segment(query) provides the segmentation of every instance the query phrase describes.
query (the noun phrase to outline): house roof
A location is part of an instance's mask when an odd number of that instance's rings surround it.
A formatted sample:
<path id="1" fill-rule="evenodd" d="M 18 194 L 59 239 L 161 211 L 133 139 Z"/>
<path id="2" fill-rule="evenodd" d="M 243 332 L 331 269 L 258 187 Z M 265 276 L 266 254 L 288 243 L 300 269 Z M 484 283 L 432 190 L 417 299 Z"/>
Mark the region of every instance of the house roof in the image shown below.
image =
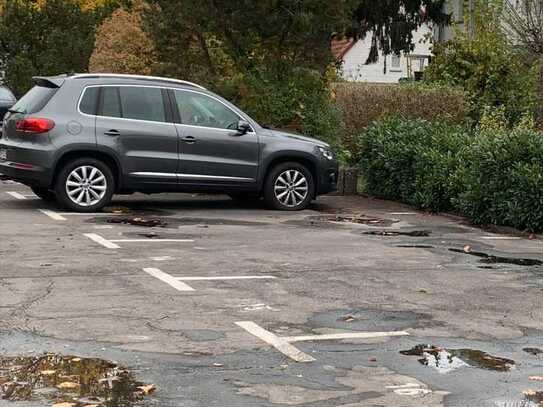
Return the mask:
<path id="1" fill-rule="evenodd" d="M 331 51 L 335 59 L 341 61 L 347 53 L 354 45 L 357 41 L 353 38 L 349 38 L 345 37 L 341 38 L 337 37 L 334 37 L 331 42 Z"/>

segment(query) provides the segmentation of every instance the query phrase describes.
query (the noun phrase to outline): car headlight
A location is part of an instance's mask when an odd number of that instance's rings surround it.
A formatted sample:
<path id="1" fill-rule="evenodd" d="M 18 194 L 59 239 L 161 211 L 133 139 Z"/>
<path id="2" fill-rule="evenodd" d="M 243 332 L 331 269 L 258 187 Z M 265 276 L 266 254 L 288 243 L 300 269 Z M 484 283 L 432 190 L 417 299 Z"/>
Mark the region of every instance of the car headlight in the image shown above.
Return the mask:
<path id="1" fill-rule="evenodd" d="M 330 149 L 323 147 L 319 146 L 318 148 L 320 152 L 323 156 L 324 157 L 329 160 L 333 160 L 334 159 L 334 155 L 332 151 Z"/>

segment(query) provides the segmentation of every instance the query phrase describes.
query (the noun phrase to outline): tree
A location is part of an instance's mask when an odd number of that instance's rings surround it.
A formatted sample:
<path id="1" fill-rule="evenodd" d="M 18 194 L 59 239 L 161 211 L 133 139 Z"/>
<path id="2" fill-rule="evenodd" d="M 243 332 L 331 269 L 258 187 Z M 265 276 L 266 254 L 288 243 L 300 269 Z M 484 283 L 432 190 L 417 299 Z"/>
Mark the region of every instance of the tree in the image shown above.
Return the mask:
<path id="1" fill-rule="evenodd" d="M 353 24 L 347 31 L 347 36 L 362 38 L 372 34 L 372 45 L 368 59 L 366 63 L 378 62 L 379 50 L 385 55 L 411 52 L 414 48 L 413 39 L 413 33 L 424 24 L 431 23 L 442 25 L 450 23 L 450 16 L 443 11 L 447 0 L 361 0 L 353 12 Z"/>
<path id="2" fill-rule="evenodd" d="M 473 13 L 469 16 L 467 21 L 472 29 L 466 32 L 458 30 L 452 40 L 434 46 L 434 59 L 425 73 L 426 81 L 440 83 L 463 88 L 469 95 L 473 107 L 472 116 L 477 123 L 484 116 L 492 121 L 499 116 L 505 117 L 508 125 L 515 125 L 527 114 L 533 113 L 535 95 L 534 79 L 530 67 L 525 64 L 525 60 L 510 43 L 501 23 L 503 2 L 499 1 L 477 0 L 474 4 Z"/>
<path id="3" fill-rule="evenodd" d="M 203 2 L 199 0 L 149 0 L 152 6 L 146 16 L 147 26 L 152 35 L 165 70 L 174 71 L 188 78 L 198 77 L 209 83 L 221 77 L 226 66 L 228 70 L 234 69 L 233 75 L 256 66 L 286 64 L 299 67 L 307 67 L 324 71 L 331 58 L 329 47 L 331 33 L 342 29 L 349 17 L 346 0 L 306 0 L 302 1 L 276 0 L 212 0 Z M 202 68 L 199 73 L 195 66 Z"/>
<path id="4" fill-rule="evenodd" d="M 505 24 L 507 32 L 516 44 L 521 46 L 532 61 L 537 58 L 543 56 L 543 0 L 520 0 L 516 6 L 506 1 L 504 16 Z"/>
<path id="5" fill-rule="evenodd" d="M 68 0 L 43 0 L 39 3 L 28 0 L 3 0 L 3 11 L 0 16 L 0 59 L 3 63 L 6 73 L 6 81 L 18 96 L 22 94 L 31 86 L 31 76 L 36 75 L 53 75 L 63 73 L 87 71 L 89 59 L 93 48 L 96 22 L 105 10 L 101 9 L 84 11 L 78 3 Z"/>
<path id="6" fill-rule="evenodd" d="M 150 75 L 153 71 L 153 67 L 157 63 L 153 43 L 141 26 L 141 14 L 144 8 L 144 1 L 137 1 L 131 10 L 120 8 L 104 21 L 98 30 L 94 50 L 90 59 L 89 72 L 105 72 Z"/>

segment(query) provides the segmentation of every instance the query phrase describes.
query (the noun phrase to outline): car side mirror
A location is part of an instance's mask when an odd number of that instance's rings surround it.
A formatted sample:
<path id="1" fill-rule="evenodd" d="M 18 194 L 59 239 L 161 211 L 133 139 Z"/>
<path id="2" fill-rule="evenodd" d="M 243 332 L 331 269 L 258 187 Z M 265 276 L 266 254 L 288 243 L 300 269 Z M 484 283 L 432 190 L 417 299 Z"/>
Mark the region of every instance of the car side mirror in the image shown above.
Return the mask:
<path id="1" fill-rule="evenodd" d="M 237 131 L 239 135 L 244 135 L 250 132 L 252 129 L 251 125 L 247 121 L 241 120 L 239 120 L 237 126 Z"/>

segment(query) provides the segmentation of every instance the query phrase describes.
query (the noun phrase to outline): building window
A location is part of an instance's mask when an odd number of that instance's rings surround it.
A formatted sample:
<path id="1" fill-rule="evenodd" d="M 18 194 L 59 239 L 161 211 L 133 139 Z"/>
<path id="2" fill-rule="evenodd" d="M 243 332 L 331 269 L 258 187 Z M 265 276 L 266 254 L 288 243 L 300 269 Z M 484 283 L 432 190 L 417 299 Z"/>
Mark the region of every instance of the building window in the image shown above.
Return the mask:
<path id="1" fill-rule="evenodd" d="M 396 72 L 401 71 L 401 59 L 400 55 L 392 54 L 391 59 L 391 71 L 395 71 Z"/>

